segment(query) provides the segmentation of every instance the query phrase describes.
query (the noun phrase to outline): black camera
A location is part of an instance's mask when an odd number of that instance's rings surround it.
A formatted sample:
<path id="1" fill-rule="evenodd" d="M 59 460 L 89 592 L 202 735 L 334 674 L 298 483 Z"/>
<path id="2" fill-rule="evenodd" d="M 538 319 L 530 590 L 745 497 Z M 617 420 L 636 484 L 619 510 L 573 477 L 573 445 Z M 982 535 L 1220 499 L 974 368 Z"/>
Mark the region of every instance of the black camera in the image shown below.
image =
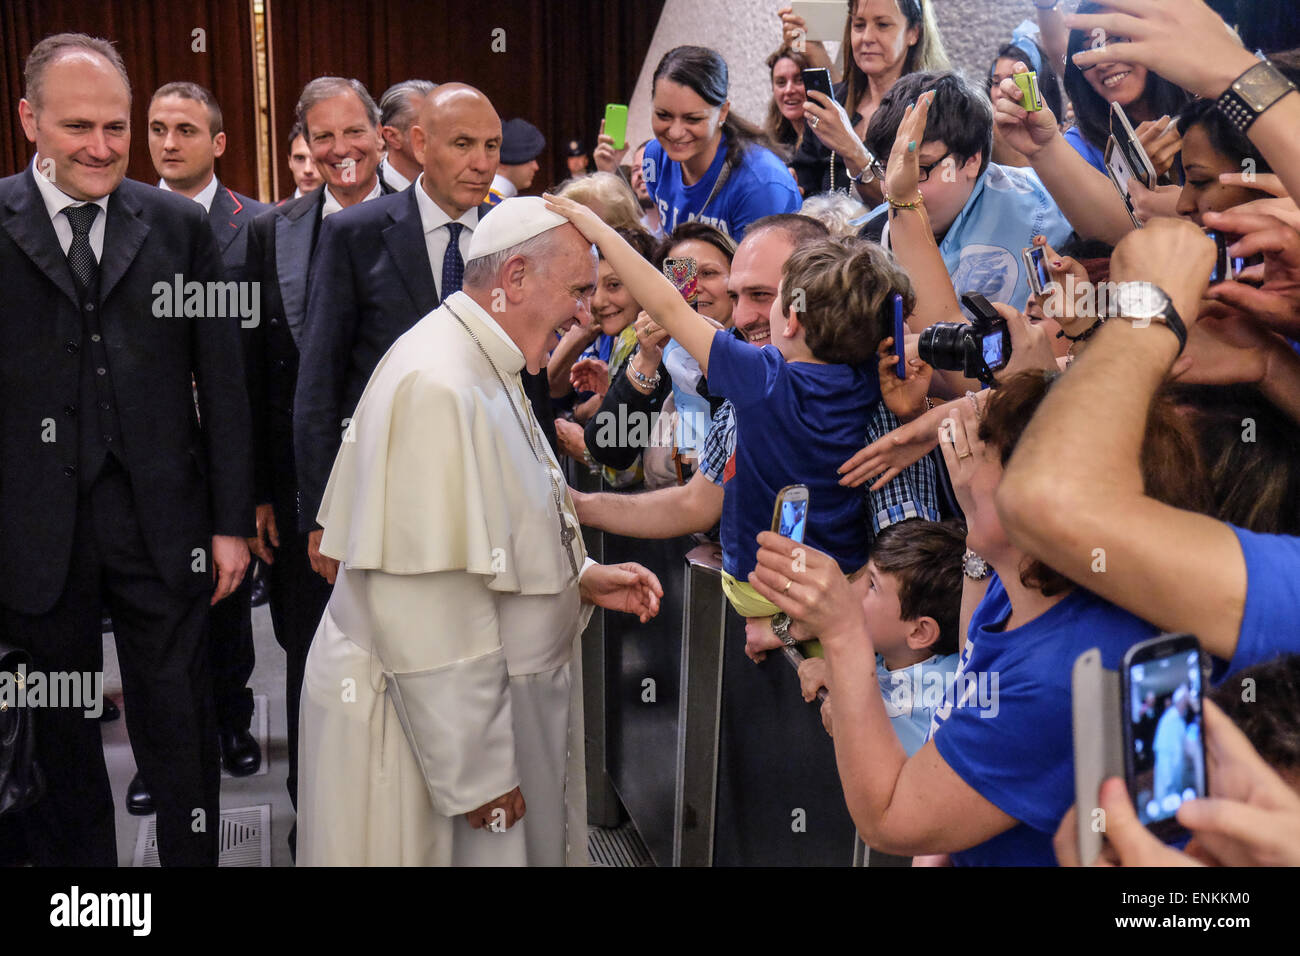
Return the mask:
<path id="1" fill-rule="evenodd" d="M 937 323 L 922 331 L 919 342 L 919 357 L 935 369 L 960 372 L 969 378 L 975 378 L 989 386 L 995 385 L 994 373 L 1005 367 L 1010 360 L 1012 349 L 1007 322 L 981 294 L 967 293 L 962 296 L 962 303 L 974 318 L 971 323 Z"/>

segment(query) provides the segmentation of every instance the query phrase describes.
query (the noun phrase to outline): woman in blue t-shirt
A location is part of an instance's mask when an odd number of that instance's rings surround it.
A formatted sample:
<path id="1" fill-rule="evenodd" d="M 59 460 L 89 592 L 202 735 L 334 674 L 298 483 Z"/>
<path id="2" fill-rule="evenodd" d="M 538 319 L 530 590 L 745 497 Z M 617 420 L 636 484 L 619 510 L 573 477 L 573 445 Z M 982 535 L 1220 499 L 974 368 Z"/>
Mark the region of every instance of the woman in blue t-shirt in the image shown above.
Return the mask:
<path id="1" fill-rule="evenodd" d="M 758 571 L 749 579 L 757 590 L 821 637 L 835 686 L 835 749 L 846 801 L 862 838 L 875 849 L 909 855 L 948 853 L 957 865 L 1055 865 L 1052 840 L 1062 816 L 1074 802 L 1070 673 L 1075 659 L 1088 648 L 1099 647 L 1105 667 L 1116 668 L 1127 648 L 1157 632 L 1149 624 L 1072 583 L 1009 541 L 994 503 L 1003 468 L 1049 387 L 1044 372 L 1030 372 L 1011 378 L 989 396 L 982 420 L 977 420 L 974 403 L 961 403 L 941 441 L 953 486 L 968 523 L 965 608 L 975 603 L 974 589 L 988 586 L 972 615 L 955 683 L 935 718 L 933 739 L 909 759 L 893 734 L 879 693 L 870 693 L 875 678 L 874 649 L 846 582 L 830 561 L 804 547 L 806 571 L 792 570 L 793 541 L 762 535 Z M 1209 498 L 1183 421 L 1167 400 L 1151 416 L 1143 457 L 1148 494 L 1176 506 L 1201 507 Z M 993 568 L 983 581 L 979 564 Z"/>
<path id="2" fill-rule="evenodd" d="M 681 223 L 696 220 L 710 224 L 739 243 L 749 223 L 771 214 L 797 212 L 801 203 L 797 187 L 783 161 L 772 150 L 764 132 L 730 112 L 727 64 L 715 50 L 694 46 L 680 46 L 666 53 L 656 68 L 652 83 L 652 128 L 655 138 L 644 151 L 643 170 L 645 185 L 657 207 L 663 232 L 670 233 Z"/>
<path id="3" fill-rule="evenodd" d="M 1063 81 L 1067 95 L 1074 105 L 1076 125 L 1066 132 L 1065 139 L 1099 172 L 1105 173 L 1104 153 L 1109 136 L 1112 104 L 1119 102 L 1148 152 L 1159 175 L 1171 169 L 1181 141 L 1174 127 L 1162 132 L 1163 124 L 1142 126 L 1164 117 L 1175 117 L 1192 97 L 1176 85 L 1140 65 L 1118 62 L 1101 63 L 1081 70 L 1073 61 L 1074 55 L 1084 50 L 1124 41 L 1124 37 L 1094 37 L 1092 32 L 1077 29 L 1070 32 Z M 1078 14 L 1104 12 L 1102 5 L 1088 1 L 1080 5 Z"/>

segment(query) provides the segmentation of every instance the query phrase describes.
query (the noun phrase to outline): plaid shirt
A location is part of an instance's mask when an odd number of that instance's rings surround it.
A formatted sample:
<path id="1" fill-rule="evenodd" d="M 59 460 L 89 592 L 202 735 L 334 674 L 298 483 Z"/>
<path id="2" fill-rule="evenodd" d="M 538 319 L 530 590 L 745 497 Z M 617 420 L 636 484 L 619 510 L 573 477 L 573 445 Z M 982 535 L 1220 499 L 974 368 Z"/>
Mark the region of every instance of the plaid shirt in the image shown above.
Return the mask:
<path id="1" fill-rule="evenodd" d="M 869 502 L 873 536 L 887 526 L 909 518 L 921 518 L 932 521 L 940 521 L 936 468 L 932 456 L 928 455 L 904 470 L 879 491 L 867 490 Z M 716 485 L 722 485 L 725 468 L 735 452 L 736 431 L 734 406 L 727 400 L 715 414 L 699 456 L 698 467 L 707 479 Z M 871 444 L 902 424 L 880 400 L 869 422 L 864 444 Z"/>

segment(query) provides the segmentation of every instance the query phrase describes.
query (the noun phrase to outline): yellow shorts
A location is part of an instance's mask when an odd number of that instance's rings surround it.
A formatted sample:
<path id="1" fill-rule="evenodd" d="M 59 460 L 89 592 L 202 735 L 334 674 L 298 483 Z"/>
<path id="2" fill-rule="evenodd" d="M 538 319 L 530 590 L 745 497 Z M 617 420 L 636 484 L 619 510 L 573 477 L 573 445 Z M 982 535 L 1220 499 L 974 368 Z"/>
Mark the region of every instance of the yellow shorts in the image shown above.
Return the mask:
<path id="1" fill-rule="evenodd" d="M 724 593 L 737 613 L 746 618 L 759 617 L 769 617 L 781 612 L 779 608 L 763 597 L 748 583 L 739 581 L 723 570 L 722 581 Z"/>

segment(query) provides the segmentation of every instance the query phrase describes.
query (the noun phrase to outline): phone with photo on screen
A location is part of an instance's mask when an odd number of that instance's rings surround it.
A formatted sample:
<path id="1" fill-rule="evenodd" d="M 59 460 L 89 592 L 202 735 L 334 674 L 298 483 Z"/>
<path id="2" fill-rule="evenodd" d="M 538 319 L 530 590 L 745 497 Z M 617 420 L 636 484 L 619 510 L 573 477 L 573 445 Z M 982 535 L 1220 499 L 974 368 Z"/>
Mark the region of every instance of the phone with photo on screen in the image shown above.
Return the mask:
<path id="1" fill-rule="evenodd" d="M 1044 289 L 1050 282 L 1050 276 L 1045 263 L 1045 249 L 1041 247 L 1027 247 L 1022 250 L 1022 259 L 1026 268 L 1029 286 L 1033 293 L 1041 298 L 1044 294 Z"/>
<path id="2" fill-rule="evenodd" d="M 798 543 L 803 543 L 806 529 L 809 499 L 809 491 L 806 485 L 797 484 L 783 487 L 776 497 L 771 530 Z"/>
<path id="3" fill-rule="evenodd" d="M 665 275 L 687 302 L 694 306 L 698 296 L 698 261 L 691 257 L 670 257 L 665 259 L 662 268 Z"/>
<path id="4" fill-rule="evenodd" d="M 895 293 L 893 297 L 893 349 L 897 360 L 896 375 L 901 380 L 906 380 L 905 337 L 904 304 L 901 294 Z"/>
<path id="5" fill-rule="evenodd" d="M 1136 644 L 1126 652 L 1119 672 L 1122 738 L 1126 782 L 1140 822 L 1164 843 L 1178 843 L 1189 833 L 1174 817 L 1181 803 L 1207 795 L 1203 708 L 1203 676 L 1199 641 L 1191 634 L 1167 634 Z"/>
<path id="6" fill-rule="evenodd" d="M 620 104 L 608 104 L 605 109 L 604 126 L 604 133 L 614 139 L 614 149 L 621 150 L 627 146 L 626 138 L 628 106 Z"/>

